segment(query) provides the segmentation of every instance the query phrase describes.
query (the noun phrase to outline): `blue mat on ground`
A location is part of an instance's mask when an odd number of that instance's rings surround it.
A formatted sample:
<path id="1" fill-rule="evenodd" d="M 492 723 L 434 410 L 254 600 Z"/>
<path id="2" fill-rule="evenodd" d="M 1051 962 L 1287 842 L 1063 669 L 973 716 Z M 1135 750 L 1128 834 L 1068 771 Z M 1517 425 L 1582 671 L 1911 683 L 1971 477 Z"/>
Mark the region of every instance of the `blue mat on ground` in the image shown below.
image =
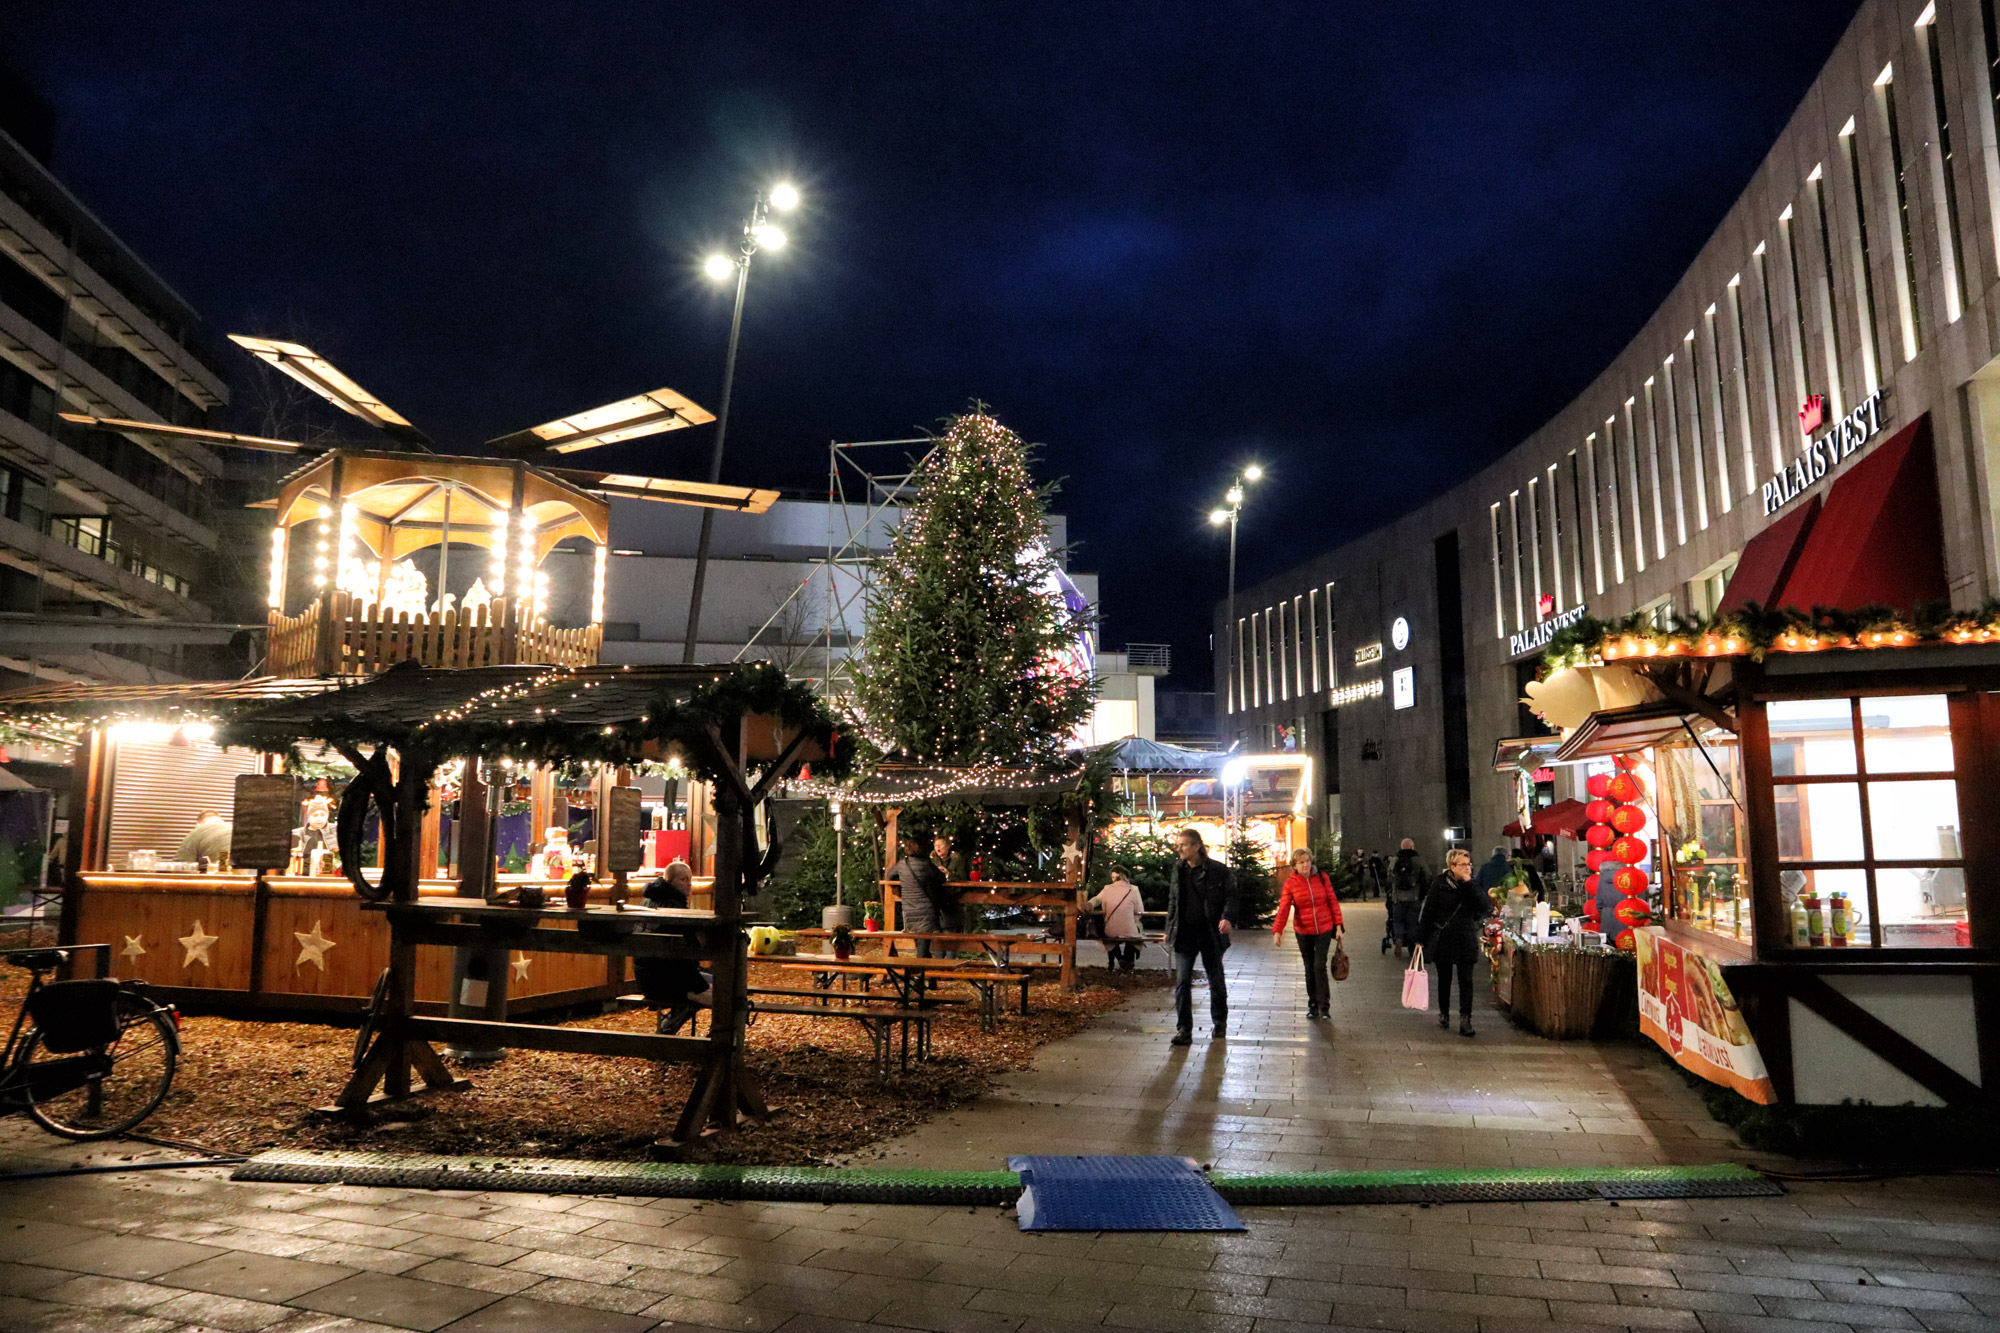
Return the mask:
<path id="1" fill-rule="evenodd" d="M 1010 1156 L 1007 1166 L 1019 1175 L 1023 1189 L 1017 1207 L 1022 1231 L 1242 1231 L 1248 1228 L 1212 1186 L 1192 1158 L 1159 1156 Z"/>

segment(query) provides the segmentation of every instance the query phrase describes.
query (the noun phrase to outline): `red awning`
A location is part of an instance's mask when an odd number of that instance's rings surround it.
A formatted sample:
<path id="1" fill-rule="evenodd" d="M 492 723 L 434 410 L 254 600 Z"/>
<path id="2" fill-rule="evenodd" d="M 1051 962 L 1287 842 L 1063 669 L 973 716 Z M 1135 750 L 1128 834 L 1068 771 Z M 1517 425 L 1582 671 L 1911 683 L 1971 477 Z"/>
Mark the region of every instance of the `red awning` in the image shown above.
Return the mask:
<path id="1" fill-rule="evenodd" d="M 1816 606 L 1851 610 L 1870 605 L 1889 605 L 1907 613 L 1918 603 L 1949 598 L 1943 565 L 1940 503 L 1928 416 L 1902 429 L 1845 473 L 1827 492 L 1825 504 L 1793 566 L 1777 604 L 1806 610 Z"/>
<path id="2" fill-rule="evenodd" d="M 1512 838 L 1520 838 L 1526 835 L 1518 819 L 1502 827 L 1501 836 Z"/>
<path id="3" fill-rule="evenodd" d="M 1821 498 L 1814 494 L 1792 513 L 1776 521 L 1747 543 L 1717 609 L 1719 615 L 1737 611 L 1752 603 L 1768 609 L 1782 604 L 1779 599 L 1821 511 Z"/>
<path id="4" fill-rule="evenodd" d="M 1574 839 L 1578 838 L 1588 821 L 1585 816 L 1585 802 L 1573 799 L 1566 799 L 1534 812 L 1531 822 L 1532 833 L 1547 835 L 1554 834 Z"/>

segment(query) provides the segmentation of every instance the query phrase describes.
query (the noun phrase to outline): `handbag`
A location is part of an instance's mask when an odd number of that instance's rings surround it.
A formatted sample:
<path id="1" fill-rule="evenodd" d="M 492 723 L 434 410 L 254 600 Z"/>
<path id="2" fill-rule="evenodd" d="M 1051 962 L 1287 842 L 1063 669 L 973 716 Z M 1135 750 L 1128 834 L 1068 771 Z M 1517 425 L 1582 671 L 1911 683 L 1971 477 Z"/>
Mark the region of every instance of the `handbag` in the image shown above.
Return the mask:
<path id="1" fill-rule="evenodd" d="M 1426 1012 L 1429 1008 L 1429 976 L 1423 962 L 1423 948 L 1419 945 L 1412 948 L 1410 962 L 1403 975 L 1401 1003 L 1404 1008 Z"/>
<path id="2" fill-rule="evenodd" d="M 1350 972 L 1350 960 L 1343 948 L 1336 944 L 1332 965 L 1332 979 L 1337 982 L 1346 980 Z"/>

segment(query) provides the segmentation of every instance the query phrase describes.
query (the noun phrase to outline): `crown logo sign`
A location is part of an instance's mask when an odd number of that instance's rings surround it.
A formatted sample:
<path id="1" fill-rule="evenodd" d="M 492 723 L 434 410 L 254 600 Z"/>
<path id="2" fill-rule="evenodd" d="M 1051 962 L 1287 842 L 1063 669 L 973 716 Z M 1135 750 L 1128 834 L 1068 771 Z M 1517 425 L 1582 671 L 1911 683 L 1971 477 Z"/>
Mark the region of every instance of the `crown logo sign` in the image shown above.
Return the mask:
<path id="1" fill-rule="evenodd" d="M 1806 398 L 1798 413 L 1802 433 L 1809 437 L 1825 423 L 1825 400 L 1823 395 L 1816 393 Z"/>

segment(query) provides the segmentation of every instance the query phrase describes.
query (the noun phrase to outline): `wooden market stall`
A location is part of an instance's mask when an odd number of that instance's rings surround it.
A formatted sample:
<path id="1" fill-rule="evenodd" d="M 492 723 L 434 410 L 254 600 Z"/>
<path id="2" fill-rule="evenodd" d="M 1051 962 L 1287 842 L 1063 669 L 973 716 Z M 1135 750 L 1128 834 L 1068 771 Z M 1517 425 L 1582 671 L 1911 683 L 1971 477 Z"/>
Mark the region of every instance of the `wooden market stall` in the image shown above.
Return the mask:
<path id="1" fill-rule="evenodd" d="M 1802 616 L 1753 638 L 1738 629 L 1603 635 L 1578 675 L 1624 672 L 1654 696 L 1572 718 L 1553 760 L 1628 773 L 1647 816 L 1650 921 L 1634 931 L 1642 1028 L 1689 1066 L 1760 1101 L 1994 1105 L 2000 1086 L 2000 882 L 1982 868 L 2000 862 L 2000 625 L 1987 615 L 1948 616 L 1923 628 L 1884 617 L 1876 628 Z M 1567 685 L 1554 676 L 1543 702 Z"/>

